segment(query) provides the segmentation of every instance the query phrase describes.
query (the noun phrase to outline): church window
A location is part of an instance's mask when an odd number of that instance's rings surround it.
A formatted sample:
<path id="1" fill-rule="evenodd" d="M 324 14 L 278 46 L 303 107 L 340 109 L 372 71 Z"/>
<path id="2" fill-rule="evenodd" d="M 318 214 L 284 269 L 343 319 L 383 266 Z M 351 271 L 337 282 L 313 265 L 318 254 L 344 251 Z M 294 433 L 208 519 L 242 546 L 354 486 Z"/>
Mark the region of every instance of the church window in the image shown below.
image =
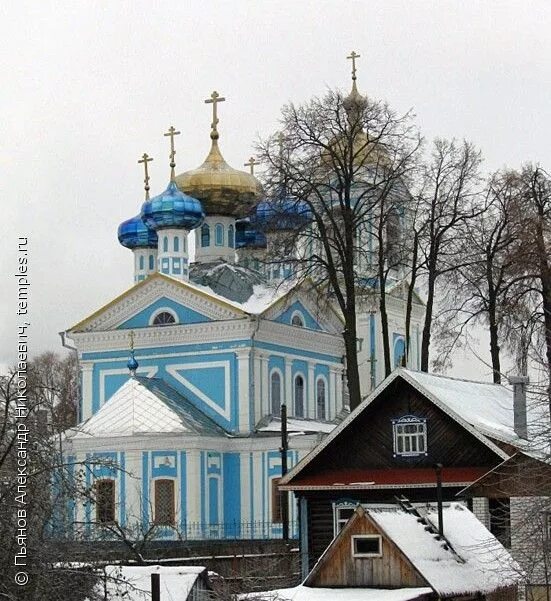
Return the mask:
<path id="1" fill-rule="evenodd" d="M 209 247 L 210 245 L 210 228 L 208 224 L 204 224 L 201 228 L 201 246 L 204 247 Z"/>
<path id="2" fill-rule="evenodd" d="M 426 419 L 422 419 L 412 415 L 407 415 L 392 421 L 393 426 L 394 456 L 404 456 L 402 457 L 425 455 L 427 454 L 427 434 Z"/>
<path id="3" fill-rule="evenodd" d="M 115 481 L 112 479 L 102 479 L 95 482 L 96 502 L 96 522 L 103 524 L 113 523 L 115 520 Z"/>
<path id="4" fill-rule="evenodd" d="M 282 478 L 274 478 L 271 480 L 272 488 L 271 493 L 272 507 L 272 523 L 282 523 L 282 498 L 285 493 L 281 492 L 278 488 L 278 485 L 281 479 Z"/>
<path id="5" fill-rule="evenodd" d="M 281 374 L 277 371 L 273 371 L 271 375 L 271 409 L 272 415 L 276 416 L 280 416 L 281 398 Z"/>
<path id="6" fill-rule="evenodd" d="M 139 270 L 144 270 L 145 264 L 145 260 L 143 255 L 142 254 L 139 258 Z"/>
<path id="7" fill-rule="evenodd" d="M 326 420 L 326 384 L 325 379 L 320 377 L 317 381 L 316 388 L 317 419 Z"/>
<path id="8" fill-rule="evenodd" d="M 170 479 L 158 479 L 154 481 L 154 522 L 158 525 L 173 525 L 175 522 L 175 493 L 174 481 Z"/>
<path id="9" fill-rule="evenodd" d="M 222 224 L 216 224 L 215 229 L 215 245 L 218 246 L 223 246 L 224 242 L 224 229 Z"/>
<path id="10" fill-rule="evenodd" d="M 149 270 L 152 271 L 155 269 L 155 260 L 154 255 L 150 254 L 149 257 Z"/>
<path id="11" fill-rule="evenodd" d="M 382 554 L 382 539 L 381 535 L 353 535 L 351 540 L 352 548 L 352 554 L 354 558 L 363 558 L 380 557 Z"/>
<path id="12" fill-rule="evenodd" d="M 228 228 L 228 245 L 230 248 L 234 248 L 234 227 L 233 225 L 229 225 Z"/>
<path id="13" fill-rule="evenodd" d="M 301 313 L 297 311 L 293 313 L 291 320 L 291 325 L 298 327 L 305 327 L 304 319 Z"/>
<path id="14" fill-rule="evenodd" d="M 163 252 L 168 252 L 168 237 L 166 236 L 164 236 L 163 241 Z"/>
<path id="15" fill-rule="evenodd" d="M 176 323 L 176 318 L 171 312 L 167 311 L 161 311 L 156 314 L 152 321 L 152 325 L 160 326 L 174 324 Z"/>
<path id="16" fill-rule="evenodd" d="M 403 336 L 395 334 L 394 337 L 393 349 L 394 351 L 394 367 L 401 367 L 405 356 L 405 341 Z"/>
<path id="17" fill-rule="evenodd" d="M 179 252 L 179 238 L 176 236 L 175 235 L 173 242 L 173 248 L 174 252 Z"/>
<path id="18" fill-rule="evenodd" d="M 294 400 L 295 416 L 300 417 L 304 417 L 304 378 L 300 375 L 296 375 L 294 382 Z"/>

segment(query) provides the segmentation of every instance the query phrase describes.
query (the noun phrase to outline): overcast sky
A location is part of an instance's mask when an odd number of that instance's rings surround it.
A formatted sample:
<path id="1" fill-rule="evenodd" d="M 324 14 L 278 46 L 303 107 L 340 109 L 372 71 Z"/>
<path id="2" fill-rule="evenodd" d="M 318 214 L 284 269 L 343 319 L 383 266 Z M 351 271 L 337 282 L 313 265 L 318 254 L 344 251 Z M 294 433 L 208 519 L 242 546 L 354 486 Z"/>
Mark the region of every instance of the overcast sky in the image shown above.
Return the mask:
<path id="1" fill-rule="evenodd" d="M 163 191 L 169 176 L 167 139 L 161 135 L 173 124 L 183 133 L 177 139 L 177 173 L 200 165 L 209 148 L 210 108 L 202 104 L 214 88 L 227 98 L 219 110 L 222 153 L 231 165 L 240 169 L 251 154 L 255 138 L 275 131 L 280 107 L 288 101 L 299 103 L 332 87 L 350 88 L 350 63 L 345 58 L 353 48 L 359 53 L 358 82 L 361 92 L 386 100 L 400 112 L 413 107 L 420 130 L 428 140 L 437 136 L 467 138 L 482 148 L 487 171 L 534 160 L 551 169 L 551 3 L 547 1 L 371 1 L 293 1 L 173 2 L 7 1 L 0 4 L 0 158 L 1 222 L 0 364 L 13 362 L 16 356 L 16 237 L 29 237 L 32 353 L 60 349 L 59 334 L 133 284 L 132 254 L 117 243 L 117 224 L 139 212 L 143 197 L 142 172 L 136 161 L 144 151 L 152 155 L 152 193 Z"/>

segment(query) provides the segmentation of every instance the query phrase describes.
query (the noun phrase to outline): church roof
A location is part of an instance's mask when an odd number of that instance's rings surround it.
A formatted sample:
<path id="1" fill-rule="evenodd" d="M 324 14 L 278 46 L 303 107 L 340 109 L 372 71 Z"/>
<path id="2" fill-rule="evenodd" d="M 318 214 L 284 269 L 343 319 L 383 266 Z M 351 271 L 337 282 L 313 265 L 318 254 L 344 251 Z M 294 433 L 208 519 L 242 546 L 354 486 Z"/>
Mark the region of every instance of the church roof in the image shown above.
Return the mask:
<path id="1" fill-rule="evenodd" d="M 225 436 L 226 432 L 182 395 L 160 379 L 154 378 L 135 377 L 130 379 L 102 406 L 100 410 L 81 425 L 70 437 L 73 438 L 129 436 L 139 434 L 149 434 L 186 433 L 194 435 L 215 436 Z"/>
<path id="2" fill-rule="evenodd" d="M 190 268 L 190 279 L 192 283 L 208 287 L 212 292 L 229 300 L 239 303 L 244 303 L 255 293 L 254 288 L 256 286 L 266 285 L 266 280 L 259 272 L 239 265 L 230 264 L 220 259 L 215 261 L 207 263 L 193 263 Z"/>

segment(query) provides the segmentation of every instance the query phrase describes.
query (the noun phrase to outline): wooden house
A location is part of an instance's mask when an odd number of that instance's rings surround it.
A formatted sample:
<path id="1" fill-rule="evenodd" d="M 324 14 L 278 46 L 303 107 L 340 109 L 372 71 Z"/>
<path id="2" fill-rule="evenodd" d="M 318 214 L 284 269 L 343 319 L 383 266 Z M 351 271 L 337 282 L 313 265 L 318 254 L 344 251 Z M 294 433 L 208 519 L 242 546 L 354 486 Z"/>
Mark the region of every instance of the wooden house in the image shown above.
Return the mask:
<path id="1" fill-rule="evenodd" d="M 397 369 L 309 454 L 282 479 L 280 489 L 294 492 L 298 498 L 301 533 L 302 568 L 304 577 L 352 514 L 357 504 L 381 504 L 396 503 L 396 497 L 404 495 L 414 504 L 436 501 L 436 481 L 435 464 L 441 464 L 442 491 L 443 501 L 455 501 L 457 494 L 518 451 L 526 442 L 515 429 L 516 417 L 512 390 L 500 385 L 466 381 L 402 369 Z M 509 498 L 474 497 L 470 502 L 474 512 L 504 543 L 509 543 L 510 533 L 508 518 Z"/>
<path id="2" fill-rule="evenodd" d="M 395 591 L 398 596 L 411 599 L 443 599 L 456 600 L 485 599 L 489 601 L 511 601 L 517 599 L 517 583 L 521 576 L 519 568 L 507 551 L 470 511 L 456 502 L 443 510 L 444 533 L 439 535 L 437 512 L 427 511 L 422 514 L 415 509 L 391 506 L 375 509 L 364 509 L 361 505 L 356 508 L 351 518 L 324 552 L 303 583 L 303 587 L 314 589 L 368 589 L 373 592 Z"/>

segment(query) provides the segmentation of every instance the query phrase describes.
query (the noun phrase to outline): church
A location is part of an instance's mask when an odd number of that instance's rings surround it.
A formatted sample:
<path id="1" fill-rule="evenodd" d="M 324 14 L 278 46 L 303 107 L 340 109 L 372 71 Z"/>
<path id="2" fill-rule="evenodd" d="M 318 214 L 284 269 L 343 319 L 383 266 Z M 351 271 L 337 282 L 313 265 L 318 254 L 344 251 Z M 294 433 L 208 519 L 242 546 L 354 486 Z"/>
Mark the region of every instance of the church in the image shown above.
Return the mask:
<path id="1" fill-rule="evenodd" d="M 200 167 L 176 174 L 174 126 L 165 135 L 170 143 L 170 177 L 165 190 L 150 198 L 147 153 L 139 161 L 145 169 L 145 202 L 137 204 L 137 215 L 119 225 L 118 240 L 133 253 L 133 282 L 127 291 L 62 333 L 77 350 L 81 372 L 78 426 L 66 433 L 63 450 L 72 463 L 87 462 L 86 487 L 94 492 L 94 499 L 71 503 L 72 522 L 80 524 L 87 537 L 113 522 L 135 536 L 155 528 L 155 537 L 166 539 L 242 538 L 276 538 L 282 536 L 282 505 L 277 486 L 282 474 L 281 431 L 281 403 L 287 404 L 289 443 L 287 462 L 290 470 L 348 414 L 342 316 L 311 282 L 294 280 L 291 268 L 272 268 L 264 255 L 271 236 L 289 228 L 307 225 L 308 215 L 302 204 L 291 200 L 286 203 L 289 218 L 261 227 L 270 206 L 249 162 L 250 173 L 232 168 L 225 162 L 219 146 L 218 111 L 223 98 L 215 91 L 205 102 L 213 107 L 209 151 Z M 368 394 L 383 378 L 380 319 L 375 307 L 358 315 L 362 394 Z M 398 276 L 388 302 L 394 363 L 400 365 L 404 349 L 405 304 Z M 412 325 L 413 347 L 407 365 L 418 368 L 418 334 L 424 309 L 420 301 L 415 305 Z M 297 504 L 289 502 L 291 533 L 297 535 Z"/>

